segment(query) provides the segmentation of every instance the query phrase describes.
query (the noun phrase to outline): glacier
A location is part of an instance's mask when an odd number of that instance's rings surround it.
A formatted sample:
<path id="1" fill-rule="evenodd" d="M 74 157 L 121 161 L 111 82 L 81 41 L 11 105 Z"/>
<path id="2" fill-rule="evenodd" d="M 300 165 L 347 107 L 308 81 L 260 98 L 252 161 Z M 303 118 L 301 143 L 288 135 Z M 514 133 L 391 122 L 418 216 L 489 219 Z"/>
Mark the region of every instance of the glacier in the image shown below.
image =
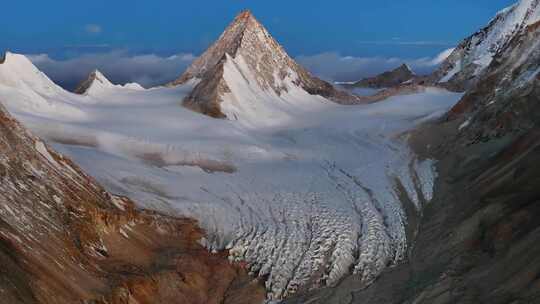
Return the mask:
<path id="1" fill-rule="evenodd" d="M 348 106 L 340 105 L 319 96 L 310 95 L 296 86 L 293 72 L 278 85 L 289 87 L 282 95 L 250 85 L 256 82 L 241 56 L 227 59 L 224 76 L 230 89 L 221 106 L 231 119 L 215 119 L 191 111 L 181 106 L 181 101 L 198 82 L 194 80 L 180 86 L 144 89 L 135 85 L 119 86 L 103 80 L 98 88 L 81 95 L 70 93 L 56 85 L 21 55 L 7 54 L 4 64 L 0 64 L 0 100 L 14 116 L 59 151 L 72 159 L 114 194 L 129 196 L 140 206 L 175 215 L 189 216 L 197 219 L 208 235 L 200 241 L 211 251 L 228 250 L 231 261 L 245 261 L 252 275 L 265 278 L 269 299 L 280 299 L 299 291 L 336 284 L 346 275 L 356 272 L 369 284 L 389 265 L 394 265 L 404 258 L 407 248 L 405 203 L 419 211 L 433 196 L 433 182 L 436 176 L 433 160 L 418 158 L 407 146 L 404 134 L 420 123 L 440 116 L 458 101 L 462 95 L 433 87 L 412 95 L 395 96 L 375 104 Z"/>

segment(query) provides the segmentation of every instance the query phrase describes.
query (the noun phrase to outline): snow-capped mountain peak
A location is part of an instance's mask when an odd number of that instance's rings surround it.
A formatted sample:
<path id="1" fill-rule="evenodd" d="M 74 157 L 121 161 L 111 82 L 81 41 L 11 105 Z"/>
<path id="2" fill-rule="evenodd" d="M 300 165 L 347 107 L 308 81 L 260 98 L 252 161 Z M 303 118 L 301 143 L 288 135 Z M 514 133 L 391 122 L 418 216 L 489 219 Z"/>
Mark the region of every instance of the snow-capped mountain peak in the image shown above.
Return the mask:
<path id="1" fill-rule="evenodd" d="M 26 56 L 9 52 L 6 52 L 0 63 L 0 85 L 14 88 L 23 89 L 31 88 L 42 95 L 49 96 L 61 90 L 63 90 L 38 69 L 34 65 Z"/>
<path id="2" fill-rule="evenodd" d="M 268 41 L 273 39 L 262 25 L 253 15 L 248 9 L 241 12 L 225 30 L 214 44 L 201 56 L 196 60 L 180 78 L 172 82 L 172 85 L 182 84 L 193 78 L 202 78 L 216 65 L 228 54 L 235 58 L 240 49 L 247 47 L 246 43 L 258 44 L 258 48 L 272 45 L 276 47 L 272 53 L 277 53 L 283 57 L 285 51 L 274 41 Z"/>
<path id="3" fill-rule="evenodd" d="M 84 94 L 89 95 L 98 93 L 112 89 L 117 88 L 123 89 L 138 90 L 145 90 L 140 84 L 136 83 L 128 83 L 124 85 L 116 85 L 111 82 L 104 74 L 97 69 L 95 69 L 89 76 L 78 85 L 74 92 L 78 94 Z"/>
<path id="4" fill-rule="evenodd" d="M 115 86 L 98 70 L 96 69 L 91 73 L 90 73 L 88 77 L 78 85 L 74 92 L 78 94 L 88 94 L 90 91 L 101 90 L 105 88 L 111 88 Z"/>
<path id="5" fill-rule="evenodd" d="M 492 19 L 488 25 L 463 41 L 441 65 L 441 67 L 434 73 L 433 77 L 436 82 L 449 84 L 454 87 L 460 90 L 464 90 L 471 87 L 471 86 L 491 63 L 495 55 L 505 47 L 513 38 L 524 30 L 530 25 L 540 20 L 540 0 L 521 0 L 514 5 L 502 10 Z"/>
<path id="6" fill-rule="evenodd" d="M 200 81 L 193 91 L 184 101 L 184 105 L 196 111 L 215 117 L 237 119 L 243 113 L 224 113 L 221 104 L 228 104 L 235 103 L 237 109 L 257 107 L 254 100 L 246 100 L 245 95 L 240 97 L 241 92 L 235 92 L 233 83 L 243 79 L 245 83 L 251 78 L 245 87 L 275 98 L 281 98 L 285 94 L 298 89 L 309 95 L 319 95 L 339 103 L 354 103 L 359 101 L 357 97 L 348 94 L 337 90 L 332 85 L 313 76 L 290 57 L 279 43 L 273 38 L 262 24 L 248 11 L 242 11 L 226 29 L 215 43 L 190 66 L 182 76 L 169 85 L 174 86 L 183 84 L 191 80 Z M 225 67 L 229 67 L 230 74 L 229 79 L 225 79 Z"/>

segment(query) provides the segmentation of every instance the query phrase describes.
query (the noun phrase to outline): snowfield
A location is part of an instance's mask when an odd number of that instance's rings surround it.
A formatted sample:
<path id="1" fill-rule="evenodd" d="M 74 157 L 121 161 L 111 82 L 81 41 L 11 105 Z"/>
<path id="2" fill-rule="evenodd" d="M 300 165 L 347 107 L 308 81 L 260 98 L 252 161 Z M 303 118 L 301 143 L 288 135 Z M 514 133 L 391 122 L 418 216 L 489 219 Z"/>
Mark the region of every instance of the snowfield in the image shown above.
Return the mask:
<path id="1" fill-rule="evenodd" d="M 8 54 L 5 63 L 0 64 L 0 100 L 12 113 L 35 133 L 54 145 L 57 150 L 69 156 L 113 193 L 130 197 L 143 207 L 196 218 L 209 235 L 201 241 L 211 250 L 230 249 L 230 259 L 246 261 L 254 275 L 265 276 L 270 299 L 282 298 L 301 289 L 332 285 L 352 271 L 362 276 L 366 282 L 373 280 L 383 269 L 404 257 L 407 248 L 405 203 L 419 209 L 431 199 L 434 175 L 432 160 L 417 160 L 399 136 L 421 122 L 438 117 L 455 104 L 461 95 L 438 89 L 427 89 L 424 93 L 393 97 L 377 104 L 357 106 L 342 106 L 305 92 L 293 84 L 294 79 L 287 79 L 281 84 L 290 90 L 280 96 L 252 85 L 254 81 L 240 58 L 230 59 L 225 68 L 225 78 L 231 90 L 222 106 L 230 120 L 212 119 L 181 107 L 182 98 L 191 91 L 196 81 L 179 87 L 143 89 L 136 85 L 116 86 L 104 81 L 85 95 L 77 95 L 64 91 L 33 66 L 24 56 Z M 400 189 L 405 189 L 406 199 Z"/>

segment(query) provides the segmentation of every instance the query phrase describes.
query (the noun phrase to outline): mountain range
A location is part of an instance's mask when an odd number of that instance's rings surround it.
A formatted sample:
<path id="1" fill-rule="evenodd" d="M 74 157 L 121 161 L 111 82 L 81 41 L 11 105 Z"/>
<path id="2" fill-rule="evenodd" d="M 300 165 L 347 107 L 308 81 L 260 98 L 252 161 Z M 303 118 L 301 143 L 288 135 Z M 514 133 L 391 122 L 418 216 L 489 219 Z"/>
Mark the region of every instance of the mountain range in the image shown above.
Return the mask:
<path id="1" fill-rule="evenodd" d="M 432 75 L 417 76 L 406 66 L 357 83 L 361 86 L 386 88 L 374 96 L 357 96 L 317 78 L 295 62 L 248 10 L 240 13 L 214 44 L 176 80 L 161 87 L 146 89 L 136 84 L 115 85 L 96 69 L 73 93 L 64 91 L 23 56 L 7 52 L 0 65 L 0 118 L 0 261 L 5 271 L 0 273 L 0 292 L 5 303 L 260 303 L 264 301 L 295 303 L 540 303 L 540 204 L 539 136 L 540 108 L 540 3 L 536 0 L 522 0 L 499 13 L 486 27 L 463 41 Z"/>
<path id="2" fill-rule="evenodd" d="M 338 90 L 332 85 L 312 75 L 305 69 L 294 61 L 249 10 L 240 13 L 221 35 L 218 40 L 189 67 L 181 77 L 169 84 L 173 86 L 183 84 L 189 81 L 194 81 L 198 82 L 191 94 L 187 96 L 183 102 L 184 106 L 214 117 L 231 117 L 238 114 L 243 109 L 235 109 L 225 110 L 227 103 L 223 104 L 225 93 L 236 99 L 236 104 L 240 107 L 242 102 L 249 102 L 238 92 L 234 92 L 233 83 L 244 80 L 249 82 L 250 88 L 259 90 L 267 94 L 273 94 L 284 98 L 293 88 L 299 88 L 310 94 L 319 95 L 341 104 L 353 104 L 360 101 L 358 97 Z"/>

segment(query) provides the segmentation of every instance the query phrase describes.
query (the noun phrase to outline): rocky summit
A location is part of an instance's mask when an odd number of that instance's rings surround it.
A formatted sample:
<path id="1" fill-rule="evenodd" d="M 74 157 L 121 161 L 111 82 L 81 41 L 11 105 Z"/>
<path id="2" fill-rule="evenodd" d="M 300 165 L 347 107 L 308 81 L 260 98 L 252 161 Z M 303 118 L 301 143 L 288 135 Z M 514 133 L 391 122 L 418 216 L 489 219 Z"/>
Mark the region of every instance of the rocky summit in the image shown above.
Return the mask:
<path id="1" fill-rule="evenodd" d="M 106 86 L 112 86 L 112 83 L 98 70 L 94 70 L 94 71 L 90 73 L 88 77 L 80 83 L 74 91 L 75 93 L 79 94 L 83 94 L 87 93 L 90 88 L 95 85 Z"/>
<path id="2" fill-rule="evenodd" d="M 183 103 L 186 107 L 210 116 L 222 118 L 227 117 L 220 108 L 226 94 L 231 92 L 230 83 L 232 79 L 226 79 L 224 70 L 229 63 L 235 66 L 242 72 L 239 76 L 245 78 L 247 73 L 252 74 L 256 83 L 250 84 L 262 90 L 280 96 L 296 87 L 312 95 L 319 95 L 338 103 L 351 104 L 361 102 L 360 98 L 337 89 L 330 84 L 312 75 L 293 60 L 250 11 L 243 11 L 233 21 L 214 44 L 191 65 L 181 77 L 168 85 L 173 86 L 183 84 L 189 81 L 198 82 L 192 92 L 184 99 Z"/>
<path id="3" fill-rule="evenodd" d="M 320 291 L 289 300 L 284 303 L 438 303 L 442 304 L 461 303 L 540 303 L 540 220 L 540 181 L 539 159 L 540 144 L 540 21 L 516 29 L 509 40 L 493 54 L 489 64 L 484 69 L 461 100 L 441 119 L 428 123 L 411 133 L 409 143 L 421 155 L 438 159 L 437 170 L 439 177 L 435 185 L 435 194 L 431 203 L 423 212 L 408 260 L 383 274 L 373 285 L 366 287 L 354 277 L 347 278 L 338 288 Z M 497 20 L 531 1 L 522 1 L 498 15 Z M 530 13 L 539 6 L 536 1 L 534 7 L 528 7 Z"/>

